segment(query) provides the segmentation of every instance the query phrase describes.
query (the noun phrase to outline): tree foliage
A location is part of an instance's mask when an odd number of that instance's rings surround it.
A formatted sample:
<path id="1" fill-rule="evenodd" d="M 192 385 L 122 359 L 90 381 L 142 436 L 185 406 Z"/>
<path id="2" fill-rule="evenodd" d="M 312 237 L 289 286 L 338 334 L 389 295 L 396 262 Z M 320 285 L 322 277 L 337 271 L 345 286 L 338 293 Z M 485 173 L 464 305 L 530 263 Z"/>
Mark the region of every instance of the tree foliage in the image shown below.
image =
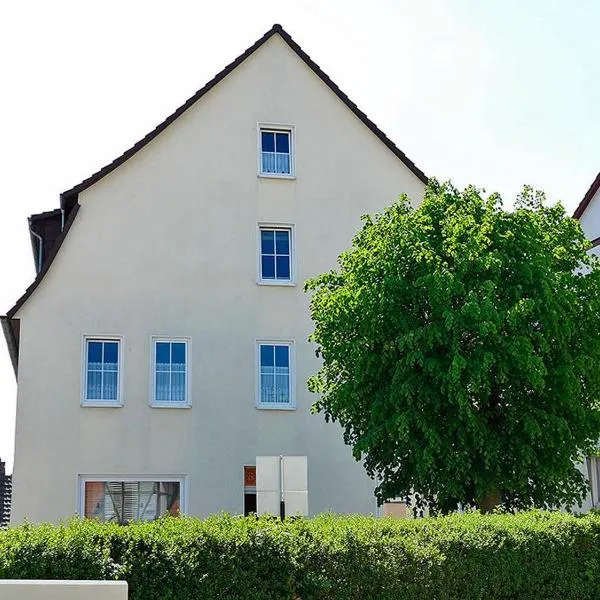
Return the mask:
<path id="1" fill-rule="evenodd" d="M 378 479 L 377 499 L 405 498 L 418 509 L 449 511 L 461 503 L 487 509 L 498 504 L 509 510 L 533 506 L 577 505 L 587 492 L 586 480 L 574 464 L 592 451 L 600 435 L 600 265 L 587 251 L 590 246 L 577 221 L 567 216 L 561 205 L 546 206 L 543 194 L 526 187 L 511 212 L 503 210 L 499 195 L 484 196 L 474 186 L 461 190 L 432 180 L 421 203 L 415 210 L 405 196 L 378 215 L 362 217 L 365 224 L 339 259 L 339 268 L 307 281 L 315 330 L 312 338 L 323 361 L 321 370 L 309 380 L 309 388 L 320 395 L 312 410 L 323 412 L 327 420 L 339 421 L 356 460 L 363 460 L 368 474 Z"/>

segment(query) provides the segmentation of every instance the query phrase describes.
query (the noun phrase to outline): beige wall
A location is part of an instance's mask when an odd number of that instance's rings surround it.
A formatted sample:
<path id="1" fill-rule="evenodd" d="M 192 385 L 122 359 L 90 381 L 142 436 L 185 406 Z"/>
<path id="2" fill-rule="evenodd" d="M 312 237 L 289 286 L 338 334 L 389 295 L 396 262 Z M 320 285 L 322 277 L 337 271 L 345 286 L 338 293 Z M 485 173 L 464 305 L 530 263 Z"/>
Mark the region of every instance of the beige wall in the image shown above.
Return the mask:
<path id="1" fill-rule="evenodd" d="M 5 600 L 127 600 L 128 586 L 126 582 L 90 581 L 68 581 L 46 580 L 0 580 L 0 599 Z"/>
<path id="2" fill-rule="evenodd" d="M 326 424 L 322 416 L 310 414 L 311 397 L 304 382 L 319 367 L 307 338 L 312 328 L 302 283 L 309 277 L 334 266 L 337 254 L 348 246 L 363 213 L 378 211 L 404 191 L 417 203 L 422 197 L 424 185 L 376 138 L 276 35 L 137 155 L 79 196 L 80 212 L 46 278 L 19 313 L 21 336 L 12 519 L 56 520 L 76 513 L 78 475 L 187 474 L 188 512 L 202 516 L 220 510 L 241 512 L 243 499 L 243 465 L 254 464 L 256 455 L 307 455 L 310 511 L 374 512 L 373 485 L 343 442 L 339 425 Z M 120 408 L 80 407 L 83 334 L 114 334 L 123 336 L 124 407 Z M 192 337 L 192 409 L 185 410 L 149 408 L 151 335 Z M 295 340 L 297 409 L 292 412 L 255 409 L 255 341 L 261 337 Z M 257 224 L 261 222 L 294 224 L 298 286 L 292 287 L 257 286 Z M 269 179 L 257 177 L 257 125 L 260 121 L 296 126 L 296 180 Z"/>

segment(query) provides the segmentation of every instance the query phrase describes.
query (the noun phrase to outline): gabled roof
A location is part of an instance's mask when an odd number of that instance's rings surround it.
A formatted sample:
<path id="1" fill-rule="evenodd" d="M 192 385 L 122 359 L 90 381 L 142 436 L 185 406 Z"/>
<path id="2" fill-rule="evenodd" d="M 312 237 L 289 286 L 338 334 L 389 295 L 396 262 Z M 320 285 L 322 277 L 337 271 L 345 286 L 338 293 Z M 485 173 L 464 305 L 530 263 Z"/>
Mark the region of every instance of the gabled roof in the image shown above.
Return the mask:
<path id="1" fill-rule="evenodd" d="M 80 183 L 60 194 L 60 207 L 69 215 L 65 228 L 54 245 L 50 254 L 36 278 L 23 295 L 1 320 L 13 365 L 16 374 L 18 353 L 18 320 L 13 316 L 35 290 L 49 269 L 77 213 L 78 203 L 78 194 L 95 184 L 141 150 L 187 110 L 269 40 L 273 35 L 278 34 L 297 55 L 337 96 L 374 135 L 380 139 L 420 181 L 427 184 L 427 177 L 377 126 L 348 97 L 291 37 L 279 24 L 275 24 L 263 36 L 227 66 L 147 135 L 113 161 Z"/>
<path id="2" fill-rule="evenodd" d="M 573 214 L 573 218 L 578 219 L 582 216 L 586 209 L 598 190 L 600 189 L 600 173 L 598 173 L 585 195 L 577 207 Z"/>
<path id="3" fill-rule="evenodd" d="M 274 34 L 279 34 L 288 45 L 306 64 L 344 103 L 423 183 L 427 183 L 427 177 L 368 117 L 348 97 L 291 37 L 280 24 L 275 24 L 264 35 L 207 83 L 152 131 L 113 161 L 77 185 L 61 194 L 61 205 L 91 186 L 129 159 L 150 142 L 203 96 L 270 39 Z"/>

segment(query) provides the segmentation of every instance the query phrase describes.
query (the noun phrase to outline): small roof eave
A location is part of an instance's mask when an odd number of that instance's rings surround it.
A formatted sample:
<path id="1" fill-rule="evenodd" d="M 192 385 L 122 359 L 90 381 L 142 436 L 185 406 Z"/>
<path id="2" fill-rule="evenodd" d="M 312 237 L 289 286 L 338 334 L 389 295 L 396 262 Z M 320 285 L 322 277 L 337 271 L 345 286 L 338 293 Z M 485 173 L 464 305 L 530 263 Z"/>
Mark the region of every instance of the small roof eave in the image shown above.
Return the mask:
<path id="1" fill-rule="evenodd" d="M 600 188 L 600 172 L 599 172 L 589 188 L 581 201 L 575 210 L 573 214 L 573 218 L 580 219 L 583 214 L 594 197 Z"/>

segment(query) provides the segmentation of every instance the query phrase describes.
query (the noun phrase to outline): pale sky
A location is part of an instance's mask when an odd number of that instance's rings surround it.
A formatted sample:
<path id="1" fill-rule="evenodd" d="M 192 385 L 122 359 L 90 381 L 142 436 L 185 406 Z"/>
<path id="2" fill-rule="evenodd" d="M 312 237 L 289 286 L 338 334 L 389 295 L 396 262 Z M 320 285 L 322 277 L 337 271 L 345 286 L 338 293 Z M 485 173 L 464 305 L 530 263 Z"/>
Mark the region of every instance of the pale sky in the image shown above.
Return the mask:
<path id="1" fill-rule="evenodd" d="M 0 313 L 4 315 L 35 277 L 27 223 L 28 215 L 58 207 L 60 193 L 80 182 L 135 143 L 278 21 L 340 87 L 426 174 L 500 192 L 509 206 L 523 183 L 545 190 L 550 200 L 561 200 L 571 213 L 600 169 L 600 84 L 597 77 L 600 54 L 600 4 L 595 0 L 317 0 L 190 1 L 66 0 L 0 1 L 0 199 L 3 206 L 0 221 Z M 0 338 L 0 456 L 12 471 L 16 385 L 4 341 Z"/>

